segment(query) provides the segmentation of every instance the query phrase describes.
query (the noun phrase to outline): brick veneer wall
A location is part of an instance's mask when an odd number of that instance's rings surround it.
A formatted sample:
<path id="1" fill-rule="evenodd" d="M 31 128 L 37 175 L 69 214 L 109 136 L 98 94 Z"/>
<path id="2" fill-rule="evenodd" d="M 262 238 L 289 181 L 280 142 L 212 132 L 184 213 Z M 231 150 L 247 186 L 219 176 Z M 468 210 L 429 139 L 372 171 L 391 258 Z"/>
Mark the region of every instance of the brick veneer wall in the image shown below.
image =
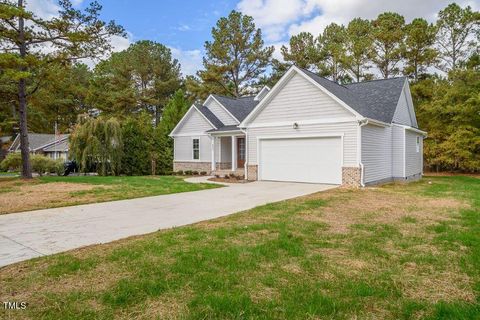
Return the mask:
<path id="1" fill-rule="evenodd" d="M 216 170 L 226 170 L 231 169 L 232 165 L 232 163 L 230 162 L 217 162 L 216 165 Z"/>
<path id="2" fill-rule="evenodd" d="M 342 167 L 342 186 L 355 187 L 360 187 L 361 185 L 361 168 L 359 167 Z"/>
<path id="3" fill-rule="evenodd" d="M 173 170 L 176 171 L 183 170 L 181 171 L 186 171 L 188 170 L 201 172 L 204 171 L 210 174 L 211 170 L 211 163 L 209 162 L 188 162 L 174 161 L 173 166 Z"/>
<path id="4" fill-rule="evenodd" d="M 256 165 L 247 165 L 247 174 L 248 180 L 257 180 L 258 178 L 258 166 Z"/>

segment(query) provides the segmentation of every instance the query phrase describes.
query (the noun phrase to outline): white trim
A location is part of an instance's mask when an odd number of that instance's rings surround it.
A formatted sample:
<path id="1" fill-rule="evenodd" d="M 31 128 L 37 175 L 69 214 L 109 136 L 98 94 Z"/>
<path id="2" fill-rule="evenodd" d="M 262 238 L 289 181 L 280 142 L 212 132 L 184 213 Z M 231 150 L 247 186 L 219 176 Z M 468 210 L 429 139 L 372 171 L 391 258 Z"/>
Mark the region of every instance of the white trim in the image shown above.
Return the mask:
<path id="1" fill-rule="evenodd" d="M 10 148 L 15 145 L 15 143 L 20 136 L 20 134 L 17 134 L 17 135 L 12 143 L 8 149 L 9 152 L 15 152 L 17 151 L 19 146 L 20 146 L 20 141 L 18 145 L 15 149 Z"/>
<path id="2" fill-rule="evenodd" d="M 213 125 L 207 117 L 193 104 L 192 105 L 189 109 L 181 119 L 170 133 L 169 135 L 170 137 L 179 136 L 181 135 L 178 135 L 174 134 L 175 132 L 178 128 L 185 120 L 192 110 L 196 110 L 214 129 L 217 129 L 217 127 Z"/>
<path id="3" fill-rule="evenodd" d="M 258 101 L 263 99 L 258 99 L 258 96 L 260 96 L 264 90 L 268 90 L 268 91 L 272 90 L 267 86 L 264 86 L 256 95 L 254 98 L 254 101 Z"/>
<path id="4" fill-rule="evenodd" d="M 191 140 L 191 145 L 192 161 L 200 161 L 201 159 L 201 154 L 200 149 L 201 151 L 201 141 L 200 137 L 193 137 L 192 135 Z M 197 139 L 198 141 L 198 159 L 195 159 L 194 156 L 193 140 L 194 140 Z"/>
<path id="5" fill-rule="evenodd" d="M 245 179 L 248 180 L 248 153 L 249 155 L 248 148 L 248 135 L 246 130 L 244 131 L 245 135 L 245 156 L 244 167 L 244 171 Z"/>
<path id="6" fill-rule="evenodd" d="M 240 124 L 239 127 L 245 128 L 247 123 L 258 114 L 261 110 L 270 100 L 277 92 L 283 88 L 284 83 L 288 81 L 293 72 L 296 72 L 301 75 L 307 80 L 318 88 L 342 106 L 349 111 L 359 119 L 365 118 L 332 93 L 319 84 L 306 74 L 300 69 L 293 64 L 290 68 L 274 86 L 269 92 Z"/>
<path id="7" fill-rule="evenodd" d="M 215 142 L 216 138 L 215 137 L 211 137 L 211 169 L 213 172 L 216 168 L 215 159 Z"/>
<path id="8" fill-rule="evenodd" d="M 383 127 L 390 127 L 391 125 L 391 124 L 383 122 L 384 121 L 381 121 L 369 118 L 364 118 L 366 119 L 368 124 L 370 124 Z"/>
<path id="9" fill-rule="evenodd" d="M 194 160 L 180 160 L 176 159 L 172 161 L 175 162 L 189 162 L 196 163 L 200 162 L 204 163 L 208 163 L 210 161 Z"/>
<path id="10" fill-rule="evenodd" d="M 236 147 L 237 143 L 236 140 L 236 136 L 231 136 L 231 159 L 232 157 L 231 166 L 231 171 L 235 171 L 235 170 L 237 166 L 236 151 Z"/>
<path id="11" fill-rule="evenodd" d="M 339 117 L 337 118 L 330 118 L 302 120 L 294 121 L 284 121 L 265 123 L 254 123 L 245 127 L 246 128 L 263 128 L 272 127 L 287 126 L 291 126 L 295 123 L 302 125 L 326 124 L 333 123 L 338 123 L 353 122 L 358 121 L 353 117 Z"/>
<path id="12" fill-rule="evenodd" d="M 211 132 L 210 135 L 215 136 L 238 136 L 243 134 L 241 130 L 235 130 L 235 131 Z"/>
<path id="13" fill-rule="evenodd" d="M 408 130 L 421 134 L 425 137 L 429 134 L 428 133 L 419 129 L 411 127 L 411 126 L 402 125 L 402 124 L 393 123 L 392 125 L 404 128 L 404 129 Z"/>
<path id="14" fill-rule="evenodd" d="M 209 134 L 205 133 L 198 133 L 193 132 L 193 133 L 177 134 L 170 137 L 176 138 L 174 137 L 183 137 L 200 136 L 209 136 Z"/>
<path id="15" fill-rule="evenodd" d="M 210 94 L 207 98 L 203 104 L 204 105 L 206 106 L 209 100 L 212 99 L 216 102 L 226 111 L 229 116 L 233 118 L 237 123 L 238 125 L 240 122 L 225 106 L 221 103 L 211 94 Z M 208 106 L 207 107 L 208 109 Z"/>
<path id="16" fill-rule="evenodd" d="M 345 166 L 344 165 L 344 133 L 334 133 L 330 134 L 318 134 L 296 135 L 270 136 L 258 136 L 257 139 L 257 180 L 261 181 L 261 154 L 260 149 L 261 143 L 260 145 L 261 140 L 275 140 L 292 139 L 299 138 L 297 139 L 307 138 L 305 139 L 312 138 L 340 138 L 341 142 L 341 167 Z"/>

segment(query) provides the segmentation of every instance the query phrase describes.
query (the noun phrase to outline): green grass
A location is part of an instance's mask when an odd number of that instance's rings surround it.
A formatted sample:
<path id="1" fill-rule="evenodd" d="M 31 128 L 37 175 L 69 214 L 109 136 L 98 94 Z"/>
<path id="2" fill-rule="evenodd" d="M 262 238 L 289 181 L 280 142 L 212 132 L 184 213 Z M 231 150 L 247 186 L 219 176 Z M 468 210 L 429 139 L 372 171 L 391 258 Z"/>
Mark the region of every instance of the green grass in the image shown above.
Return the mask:
<path id="1" fill-rule="evenodd" d="M 185 182 L 182 178 L 174 176 L 122 176 L 118 177 L 112 176 L 76 176 L 68 177 L 46 176 L 38 178 L 43 182 L 48 183 L 56 182 L 79 183 L 102 186 L 107 186 L 108 188 L 99 187 L 88 191 L 81 191 L 73 193 L 79 195 L 97 195 L 103 197 L 107 197 L 111 200 L 117 200 L 158 195 L 185 192 L 200 190 L 219 187 L 219 185 L 211 184 L 194 184 Z"/>
<path id="2" fill-rule="evenodd" d="M 8 208 L 0 208 L 0 213 L 9 213 L 28 210 L 49 208 L 108 201 L 128 199 L 185 192 L 201 190 L 220 187 L 219 185 L 203 183 L 197 184 L 185 182 L 181 177 L 171 176 L 123 176 L 119 177 L 105 176 L 70 176 L 66 177 L 60 176 L 44 176 L 28 181 L 17 178 L 5 178 L 0 181 L 0 196 L 9 197 L 9 200 L 14 199 L 18 195 L 18 203 Z M 61 185 L 57 188 L 53 187 L 50 191 L 45 194 L 40 187 L 33 190 L 22 190 L 21 187 L 25 186 L 41 184 L 48 184 L 52 186 L 55 183 L 68 183 L 93 186 L 87 190 L 75 190 L 75 186 L 72 190 L 60 195 L 52 193 L 63 191 Z M 29 191 L 30 198 L 27 202 L 22 195 Z M 42 197 L 43 201 L 34 201 L 37 195 Z"/>
<path id="3" fill-rule="evenodd" d="M 41 258 L 0 269 L 0 300 L 24 299 L 30 303 L 27 311 L 10 311 L 7 316 L 14 318 L 57 319 L 109 319 L 118 318 L 163 319 L 168 318 L 191 319 L 394 319 L 480 319 L 480 179 L 464 177 L 436 177 L 405 185 L 390 185 L 380 188 L 353 191 L 339 189 L 297 199 L 270 204 L 220 219 L 57 255 Z M 336 223 L 348 222 L 346 230 L 335 228 Z M 445 199 L 453 199 L 448 207 L 441 205 Z"/>

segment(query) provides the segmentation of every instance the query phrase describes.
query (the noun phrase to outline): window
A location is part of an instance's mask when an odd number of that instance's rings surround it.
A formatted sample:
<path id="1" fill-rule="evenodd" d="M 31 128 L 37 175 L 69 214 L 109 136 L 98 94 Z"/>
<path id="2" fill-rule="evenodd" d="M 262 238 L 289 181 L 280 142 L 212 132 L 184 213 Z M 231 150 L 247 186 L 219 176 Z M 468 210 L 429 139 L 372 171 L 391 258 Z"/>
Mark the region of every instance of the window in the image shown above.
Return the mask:
<path id="1" fill-rule="evenodd" d="M 199 160 L 199 143 L 199 139 L 197 138 L 192 140 L 193 142 L 193 159 L 195 160 Z"/>
<path id="2" fill-rule="evenodd" d="M 416 138 L 416 151 L 417 153 L 420 152 L 420 138 L 418 135 Z"/>

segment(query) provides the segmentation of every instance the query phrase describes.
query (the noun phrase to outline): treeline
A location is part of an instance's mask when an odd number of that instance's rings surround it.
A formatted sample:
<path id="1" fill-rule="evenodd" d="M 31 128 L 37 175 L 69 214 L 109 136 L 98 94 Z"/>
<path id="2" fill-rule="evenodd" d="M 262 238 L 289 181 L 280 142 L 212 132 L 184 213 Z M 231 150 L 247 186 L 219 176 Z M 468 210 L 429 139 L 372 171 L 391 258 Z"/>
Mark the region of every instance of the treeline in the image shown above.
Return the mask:
<path id="1" fill-rule="evenodd" d="M 273 86 L 292 63 L 340 83 L 403 76 L 409 77 L 420 129 L 427 130 L 429 135 L 425 143 L 425 164 L 433 170 L 451 170 L 478 171 L 480 167 L 480 82 L 479 13 L 467 7 L 450 4 L 438 13 L 438 20 L 431 24 L 421 17 L 408 22 L 401 15 L 391 12 L 382 13 L 374 20 L 354 19 L 345 25 L 331 24 L 317 34 L 303 32 L 290 38 L 289 44 L 280 48 L 283 62 L 272 58 L 274 48 L 265 46 L 261 30 L 256 27 L 252 17 L 233 11 L 226 17 L 220 18 L 212 29 L 212 39 L 206 42 L 202 69 L 193 76 L 183 77 L 180 72 L 180 65 L 165 45 L 150 41 L 140 41 L 100 62 L 92 70 L 72 58 L 76 52 L 60 55 L 60 59 L 51 59 L 51 55 L 35 55 L 35 62 L 28 66 L 29 74 L 8 71 L 21 69 L 7 66 L 12 56 L 0 53 L 0 135 L 18 132 L 20 105 L 18 91 L 19 78 L 26 76 L 28 129 L 34 132 L 53 132 L 55 122 L 62 133 L 72 132 L 73 155 L 86 169 L 94 163 L 100 164 L 97 169 L 106 174 L 151 174 L 153 165 L 157 173 L 167 172 L 171 166 L 173 146 L 168 134 L 192 102 L 203 100 L 208 94 L 213 93 L 236 97 L 255 93 L 264 85 Z M 107 124 L 117 134 L 113 140 L 97 129 Z M 86 48 L 93 51 L 95 41 L 82 40 Z M 111 30 L 111 34 L 120 34 L 124 30 L 117 26 Z M 116 140 L 115 151 L 108 143 Z M 110 160 L 108 153 L 119 151 Z M 86 15 L 86 23 L 93 21 Z M 109 48 L 102 41 L 104 51 Z M 65 19 L 78 16 L 69 14 Z M 6 8 L 1 4 L 0 11 Z"/>

